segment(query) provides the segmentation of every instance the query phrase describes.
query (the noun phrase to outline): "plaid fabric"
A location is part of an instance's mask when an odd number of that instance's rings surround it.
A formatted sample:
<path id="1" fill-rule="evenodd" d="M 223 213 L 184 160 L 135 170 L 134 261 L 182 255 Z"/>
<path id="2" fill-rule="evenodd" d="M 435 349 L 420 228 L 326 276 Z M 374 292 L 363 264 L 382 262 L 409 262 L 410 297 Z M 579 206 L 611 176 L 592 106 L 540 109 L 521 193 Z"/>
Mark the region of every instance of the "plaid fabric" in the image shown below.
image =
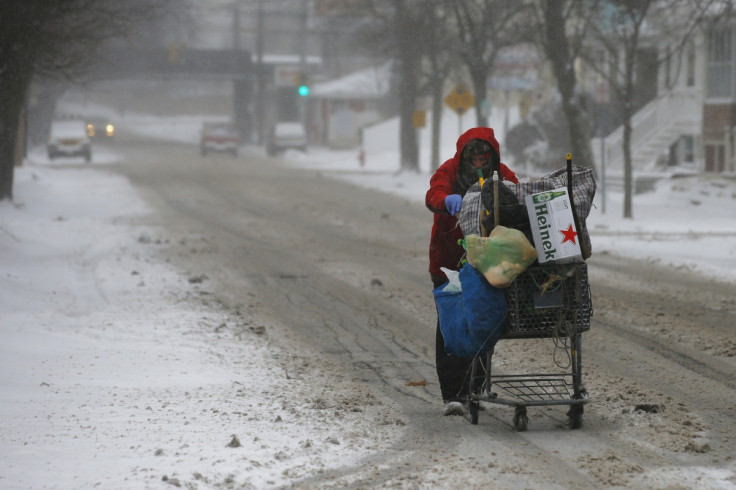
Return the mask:
<path id="1" fill-rule="evenodd" d="M 473 234 L 480 235 L 480 214 L 482 205 L 481 200 L 480 184 L 476 181 L 467 191 L 463 198 L 461 209 L 458 218 L 459 223 L 464 235 L 468 235 Z"/>
<path id="2" fill-rule="evenodd" d="M 592 250 L 589 234 L 587 230 L 586 221 L 591 209 L 596 189 L 596 183 L 591 168 L 572 165 L 572 184 L 573 204 L 577 213 L 581 230 L 577 230 L 582 240 L 587 246 L 588 250 Z M 563 187 L 567 187 L 567 172 L 564 168 L 544 176 L 539 180 L 515 184 L 508 182 L 503 183 L 515 193 L 520 203 L 524 204 L 527 195 Z M 480 225 L 481 199 L 479 183 L 475 183 L 468 190 L 464 197 L 458 220 L 465 235 L 474 234 L 480 235 Z"/>
<path id="3" fill-rule="evenodd" d="M 589 215 L 596 189 L 596 184 L 593 174 L 593 170 L 590 168 L 572 165 L 572 184 L 573 204 L 580 220 L 584 220 Z M 527 194 L 528 195 L 563 187 L 567 187 L 567 173 L 564 168 L 543 176 L 540 180 L 515 184 L 508 183 L 507 186 L 515 192 L 518 199 L 522 204 Z"/>

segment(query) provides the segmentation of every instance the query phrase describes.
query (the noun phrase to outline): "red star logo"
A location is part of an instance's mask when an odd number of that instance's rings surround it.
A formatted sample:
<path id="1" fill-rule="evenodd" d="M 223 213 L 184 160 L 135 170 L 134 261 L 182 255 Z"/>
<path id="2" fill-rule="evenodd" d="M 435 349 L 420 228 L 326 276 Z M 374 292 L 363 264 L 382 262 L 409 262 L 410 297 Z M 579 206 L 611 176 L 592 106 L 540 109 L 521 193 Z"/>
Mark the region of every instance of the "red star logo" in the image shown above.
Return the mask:
<path id="1" fill-rule="evenodd" d="M 576 240 L 577 232 L 573 230 L 573 226 L 571 223 L 569 227 L 567 230 L 559 230 L 561 234 L 565 237 L 561 243 L 566 243 L 564 242 L 570 241 L 574 244 L 576 244 Z"/>

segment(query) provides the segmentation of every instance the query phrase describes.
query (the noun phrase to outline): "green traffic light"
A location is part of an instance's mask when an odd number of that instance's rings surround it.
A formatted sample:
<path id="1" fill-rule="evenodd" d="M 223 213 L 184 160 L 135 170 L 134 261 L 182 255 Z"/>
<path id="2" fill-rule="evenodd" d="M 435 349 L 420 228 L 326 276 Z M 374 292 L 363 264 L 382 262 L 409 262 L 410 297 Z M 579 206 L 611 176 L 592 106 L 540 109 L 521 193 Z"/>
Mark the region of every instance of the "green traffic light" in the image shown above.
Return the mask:
<path id="1" fill-rule="evenodd" d="M 299 85 L 298 91 L 299 95 L 303 97 L 307 96 L 309 93 L 309 87 L 305 85 L 301 85 L 300 87 Z"/>

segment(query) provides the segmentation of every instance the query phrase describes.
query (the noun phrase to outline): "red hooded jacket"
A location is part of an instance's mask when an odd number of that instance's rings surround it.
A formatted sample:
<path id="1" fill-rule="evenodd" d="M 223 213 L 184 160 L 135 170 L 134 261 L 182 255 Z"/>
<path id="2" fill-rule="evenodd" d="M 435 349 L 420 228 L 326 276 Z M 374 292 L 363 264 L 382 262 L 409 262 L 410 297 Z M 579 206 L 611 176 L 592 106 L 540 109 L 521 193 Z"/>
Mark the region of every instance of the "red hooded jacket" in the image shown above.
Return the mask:
<path id="1" fill-rule="evenodd" d="M 434 221 L 431 235 L 429 251 L 429 271 L 433 280 L 442 279 L 446 280 L 446 276 L 439 268 L 444 267 L 451 270 L 460 270 L 461 260 L 465 252 L 462 246 L 458 244 L 458 240 L 464 237 L 456 217 L 450 215 L 445 206 L 444 200 L 449 194 L 464 194 L 457 185 L 459 164 L 463 148 L 470 140 L 479 139 L 488 141 L 500 157 L 500 148 L 492 128 L 479 127 L 468 130 L 459 137 L 456 146 L 456 154 L 441 165 L 430 179 L 430 187 L 426 194 L 425 203 L 428 209 L 434 213 Z M 501 162 L 500 167 L 500 178 L 518 184 L 516 174 Z"/>

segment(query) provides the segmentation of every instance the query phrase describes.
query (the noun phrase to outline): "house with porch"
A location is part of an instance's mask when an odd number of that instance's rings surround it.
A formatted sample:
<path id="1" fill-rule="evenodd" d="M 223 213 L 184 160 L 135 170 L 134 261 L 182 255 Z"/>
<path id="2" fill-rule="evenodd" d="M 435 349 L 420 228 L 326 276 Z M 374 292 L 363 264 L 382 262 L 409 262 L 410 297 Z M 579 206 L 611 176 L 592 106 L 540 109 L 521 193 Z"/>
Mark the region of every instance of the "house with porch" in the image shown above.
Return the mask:
<path id="1" fill-rule="evenodd" d="M 635 178 L 668 170 L 699 173 L 724 174 L 736 174 L 736 25 L 721 23 L 703 28 L 688 41 L 680 55 L 666 56 L 669 46 L 650 48 L 638 60 L 646 69 L 648 59 L 665 59 L 663 63 L 648 64 L 657 67 L 656 88 L 652 96 L 636 113 L 632 122 L 632 164 Z M 602 142 L 596 137 L 593 146 L 599 170 L 604 167 L 615 183 L 623 168 L 623 127 L 618 127 L 606 135 Z"/>

